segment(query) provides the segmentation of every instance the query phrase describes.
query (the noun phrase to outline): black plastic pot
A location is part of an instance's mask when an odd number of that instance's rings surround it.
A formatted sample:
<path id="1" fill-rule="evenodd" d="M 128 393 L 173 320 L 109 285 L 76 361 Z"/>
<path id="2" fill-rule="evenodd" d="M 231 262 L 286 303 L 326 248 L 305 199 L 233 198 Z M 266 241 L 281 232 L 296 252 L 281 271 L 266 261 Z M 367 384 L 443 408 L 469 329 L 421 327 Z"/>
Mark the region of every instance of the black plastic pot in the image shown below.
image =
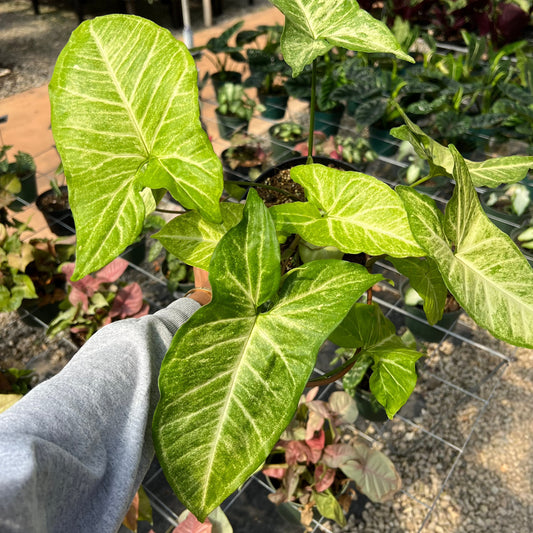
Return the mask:
<path id="1" fill-rule="evenodd" d="M 328 111 L 315 111 L 315 122 L 314 129 L 323 132 L 326 136 L 337 135 L 344 112 L 344 105 L 340 105 L 339 107 Z"/>
<path id="2" fill-rule="evenodd" d="M 266 94 L 258 93 L 258 98 L 261 103 L 266 109 L 260 113 L 264 118 L 273 119 L 280 119 L 284 117 L 287 105 L 288 99 L 288 95 L 284 94 Z"/>
<path id="3" fill-rule="evenodd" d="M 219 131 L 221 137 L 226 140 L 230 140 L 233 135 L 238 132 L 243 133 L 247 131 L 249 122 L 248 120 L 233 116 L 220 114 L 217 109 L 215 111 L 217 119 L 217 123 Z"/>
<path id="4" fill-rule="evenodd" d="M 21 188 L 20 192 L 16 195 L 18 199 L 12 202 L 9 206 L 9 208 L 16 211 L 21 209 L 27 204 L 31 203 L 35 201 L 37 197 L 36 176 L 35 172 L 33 172 L 19 178 L 21 184 Z M 23 199 L 23 202 L 19 201 Z"/>
<path id="5" fill-rule="evenodd" d="M 140 265 L 144 260 L 146 256 L 146 237 L 143 235 L 140 240 L 137 241 L 128 246 L 121 256 L 124 259 L 131 263 L 136 265 Z"/>
<path id="6" fill-rule="evenodd" d="M 227 154 L 229 149 L 225 149 L 221 154 L 221 159 L 223 164 L 224 174 L 229 179 L 248 179 L 250 176 L 250 172 L 255 173 L 256 178 L 260 173 L 262 168 L 262 164 L 254 165 L 239 165 L 235 168 L 231 168 L 227 162 Z"/>
<path id="7" fill-rule="evenodd" d="M 256 181 L 260 183 L 265 181 L 269 177 L 273 176 L 280 171 L 290 169 L 296 166 L 302 165 L 307 163 L 307 156 L 301 156 L 280 163 L 268 169 L 260 175 Z M 313 162 L 317 164 L 321 164 L 325 166 L 331 166 L 338 169 L 348 171 L 357 171 L 357 169 L 352 165 L 344 161 L 321 156 L 313 156 Z"/>
<path id="8" fill-rule="evenodd" d="M 368 140 L 371 147 L 378 155 L 386 157 L 392 157 L 398 149 L 397 139 L 390 135 L 389 130 L 381 129 L 378 127 L 372 125 L 368 127 L 369 133 L 369 138 Z"/>
<path id="9" fill-rule="evenodd" d="M 55 191 L 51 189 L 39 195 L 36 201 L 36 206 L 43 214 L 52 232 L 59 236 L 67 236 L 75 233 L 74 222 L 68 200 L 68 190 L 67 186 L 60 186 L 62 196 L 58 198 Z"/>
<path id="10" fill-rule="evenodd" d="M 211 79 L 215 90 L 215 93 L 218 94 L 219 89 L 226 83 L 240 84 L 242 81 L 242 76 L 240 72 L 234 71 L 221 71 L 223 72 L 218 72 L 211 75 Z"/>

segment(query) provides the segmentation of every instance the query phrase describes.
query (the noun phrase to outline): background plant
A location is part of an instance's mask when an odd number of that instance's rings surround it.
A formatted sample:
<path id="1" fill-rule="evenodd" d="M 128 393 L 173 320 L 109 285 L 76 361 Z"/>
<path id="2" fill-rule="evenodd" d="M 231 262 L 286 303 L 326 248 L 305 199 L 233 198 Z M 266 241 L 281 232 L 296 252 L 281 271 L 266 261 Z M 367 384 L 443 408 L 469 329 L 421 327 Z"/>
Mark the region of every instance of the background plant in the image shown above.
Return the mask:
<path id="1" fill-rule="evenodd" d="M 115 284 L 130 263 L 118 257 L 108 265 L 98 271 L 94 276 L 88 275 L 77 281 L 73 281 L 74 263 L 65 263 L 62 267 L 62 272 L 67 276 L 68 290 L 67 298 L 60 305 L 61 312 L 50 324 L 47 332 L 50 336 L 54 336 L 67 328 L 85 342 L 99 329 L 115 320 L 140 317 L 148 313 L 150 307 L 143 300 L 141 287 L 135 282 L 128 284 Z"/>
<path id="2" fill-rule="evenodd" d="M 263 468 L 263 473 L 268 477 L 279 480 L 280 484 L 276 491 L 268 496 L 275 503 L 296 502 L 299 510 L 302 523 L 307 527 L 311 524 L 315 506 L 322 516 L 333 520 L 343 527 L 346 523 L 345 516 L 353 497 L 350 483 L 354 482 L 358 490 L 375 502 L 383 502 L 402 486 L 399 476 L 390 460 L 382 453 L 355 439 L 346 442 L 343 438 L 348 426 L 357 419 L 357 408 L 352 397 L 344 391 L 333 392 L 327 402 L 315 399 L 319 389 L 315 387 L 301 398 L 295 416 L 280 438 Z"/>

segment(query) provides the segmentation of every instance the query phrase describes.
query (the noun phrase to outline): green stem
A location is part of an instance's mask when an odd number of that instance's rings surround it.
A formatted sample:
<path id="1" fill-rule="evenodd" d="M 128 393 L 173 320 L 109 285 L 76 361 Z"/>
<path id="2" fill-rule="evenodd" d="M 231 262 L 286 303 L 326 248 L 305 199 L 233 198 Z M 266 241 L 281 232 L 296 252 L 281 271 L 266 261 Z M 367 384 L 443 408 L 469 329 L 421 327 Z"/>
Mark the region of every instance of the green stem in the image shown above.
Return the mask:
<path id="1" fill-rule="evenodd" d="M 311 92 L 310 115 L 309 129 L 308 144 L 308 155 L 307 164 L 312 164 L 313 162 L 312 158 L 314 143 L 315 112 L 316 104 L 317 75 L 317 59 L 315 58 L 312 64 L 312 79 Z"/>
<path id="2" fill-rule="evenodd" d="M 355 364 L 360 353 L 362 349 L 358 347 L 354 354 L 349 360 L 339 367 L 329 372 L 318 378 L 312 379 L 307 382 L 306 387 L 309 388 L 317 386 L 323 386 L 331 383 L 344 376 Z"/>
<path id="3" fill-rule="evenodd" d="M 285 190 L 277 187 L 268 185 L 261 183 L 245 181 L 231 180 L 224 180 L 224 183 L 233 184 L 248 187 L 265 188 L 263 189 L 272 190 L 281 193 L 297 201 L 300 201 L 300 198 Z"/>
<path id="4" fill-rule="evenodd" d="M 154 211 L 162 213 L 175 214 L 182 214 L 185 212 L 183 211 L 169 210 L 160 208 L 156 208 Z"/>
<path id="5" fill-rule="evenodd" d="M 431 179 L 432 176 L 429 173 L 428 175 L 420 179 L 409 185 L 409 187 L 414 187 L 418 186 Z"/>

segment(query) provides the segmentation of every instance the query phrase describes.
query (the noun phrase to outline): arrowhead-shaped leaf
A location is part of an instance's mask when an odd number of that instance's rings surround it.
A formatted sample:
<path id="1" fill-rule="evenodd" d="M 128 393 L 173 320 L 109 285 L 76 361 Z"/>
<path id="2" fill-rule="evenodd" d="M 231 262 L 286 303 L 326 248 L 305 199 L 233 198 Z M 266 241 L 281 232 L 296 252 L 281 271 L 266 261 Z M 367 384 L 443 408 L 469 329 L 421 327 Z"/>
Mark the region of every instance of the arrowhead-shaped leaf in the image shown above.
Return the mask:
<path id="1" fill-rule="evenodd" d="M 69 197 L 76 224 L 77 244 L 77 265 L 75 280 L 109 262 L 133 242 L 140 232 L 145 216 L 145 205 L 141 194 L 144 188 L 156 189 L 165 188 L 188 209 L 196 209 L 209 220 L 220 221 L 219 198 L 223 188 L 221 166 L 200 123 L 199 113 L 196 66 L 186 47 L 165 30 L 147 20 L 127 15 L 110 15 L 85 22 L 74 31 L 68 44 L 59 56 L 50 86 L 53 134 L 61 157 L 69 189 Z"/>
<path id="2" fill-rule="evenodd" d="M 376 178 L 357 172 L 347 172 L 320 165 L 319 164 L 295 166 L 291 171 L 291 178 L 304 187 L 309 203 L 296 202 L 272 207 L 271 211 L 278 230 L 284 233 L 297 233 L 307 241 L 318 246 L 334 246 L 346 253 L 354 253 L 365 252 L 371 255 L 388 254 L 395 257 L 420 256 L 425 254 L 416 242 L 411 232 L 404 205 L 401 200 L 391 188 Z"/>
<path id="3" fill-rule="evenodd" d="M 383 453 L 364 444 L 360 443 L 353 446 L 354 450 L 357 454 L 357 458 L 349 461 L 340 467 L 347 477 L 354 480 L 359 490 L 371 500 L 375 502 L 383 502 L 401 488 L 401 480 L 392 463 Z"/>
<path id="4" fill-rule="evenodd" d="M 324 54 L 335 46 L 355 51 L 389 53 L 408 61 L 415 61 L 403 51 L 393 35 L 384 23 L 375 19 L 353 0 L 270 0 L 285 16 L 285 25 L 281 40 L 281 48 L 285 61 L 293 68 L 293 76 L 297 76 L 301 71 L 317 57 Z"/>
<path id="5" fill-rule="evenodd" d="M 225 233 L 234 226 L 242 219 L 243 205 L 229 202 L 225 202 L 221 204 L 222 223 L 215 223 L 207 221 L 197 212 L 191 211 L 176 217 L 166 224 L 154 237 L 160 241 L 168 251 L 187 264 L 208 270 L 211 257 L 216 246 Z"/>
<path id="6" fill-rule="evenodd" d="M 249 193 L 242 221 L 221 239 L 212 257 L 210 268 L 210 280 L 213 290 L 213 301 L 195 313 L 187 323 L 178 330 L 162 366 L 159 384 L 162 396 L 154 417 L 154 440 L 159 459 L 169 482 L 182 502 L 201 520 L 254 472 L 263 462 L 290 421 L 314 364 L 319 347 L 361 294 L 380 279 L 381 275 L 370 275 L 362 266 L 336 260 L 313 261 L 283 277 L 280 291 L 279 248 L 273 221 L 254 190 Z"/>
<path id="7" fill-rule="evenodd" d="M 350 310 L 340 325 L 328 338 L 341 346 L 352 348 L 362 348 L 355 365 L 346 375 L 343 382 L 348 390 L 353 390 L 359 383 L 373 360 L 372 373 L 370 380 L 370 390 L 385 409 L 390 419 L 403 406 L 411 394 L 416 384 L 417 377 L 415 363 L 423 354 L 407 347 L 397 335 L 394 324 L 384 316 L 379 306 L 374 303 L 370 305 L 360 303 L 356 303 Z"/>
<path id="8" fill-rule="evenodd" d="M 400 186 L 396 188 L 408 209 L 410 223 L 419 243 L 436 263 L 449 290 L 469 315 L 481 326 L 487 329 L 495 336 L 507 342 L 520 346 L 533 347 L 533 271 L 511 239 L 490 222 L 480 205 L 465 162 L 453 146 L 449 149 L 455 160 L 454 175 L 457 185 L 452 198 L 446 208 L 444 219 L 432 200 L 407 187 Z"/>
<path id="9" fill-rule="evenodd" d="M 411 286 L 420 296 L 424 301 L 423 306 L 427 319 L 430 324 L 436 324 L 442 317 L 448 292 L 446 285 L 443 280 L 436 263 L 428 257 L 424 258 L 388 258 L 399 272 L 409 278 L 409 282 Z"/>
<path id="10" fill-rule="evenodd" d="M 479 187 L 484 186 L 494 188 L 503 183 L 515 183 L 525 178 L 530 168 L 533 168 L 533 156 L 510 156 L 490 159 L 480 162 L 464 160 L 469 171 L 474 186 Z M 406 125 L 391 129 L 391 135 L 401 140 L 406 140 L 410 142 L 419 156 L 429 162 L 432 175 L 446 174 L 453 177 L 454 165 L 454 160 L 449 150 L 423 132 L 421 128 L 408 119 L 406 115 L 402 113 Z"/>

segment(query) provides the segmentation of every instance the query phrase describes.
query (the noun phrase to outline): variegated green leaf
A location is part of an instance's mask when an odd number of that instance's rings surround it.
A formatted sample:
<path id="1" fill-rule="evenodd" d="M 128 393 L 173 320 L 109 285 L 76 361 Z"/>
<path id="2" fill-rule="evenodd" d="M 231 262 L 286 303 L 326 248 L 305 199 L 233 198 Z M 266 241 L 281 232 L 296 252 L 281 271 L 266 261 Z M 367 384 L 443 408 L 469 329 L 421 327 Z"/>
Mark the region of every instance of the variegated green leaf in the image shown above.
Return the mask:
<path id="1" fill-rule="evenodd" d="M 401 339 L 395 335 L 388 338 L 384 338 L 380 343 L 370 347 L 364 352 L 372 357 L 374 363 L 370 380 L 370 390 L 379 402 L 385 409 L 388 416 L 391 420 L 397 412 L 406 402 L 415 388 L 417 377 L 415 364 L 422 354 L 405 346 Z"/>
<path id="2" fill-rule="evenodd" d="M 268 212 L 254 191 L 250 191 L 242 220 L 221 239 L 212 257 L 210 268 L 210 280 L 213 290 L 213 301 L 195 313 L 187 323 L 178 330 L 161 368 L 160 381 L 161 398 L 154 417 L 154 443 L 167 479 L 182 502 L 201 520 L 254 472 L 262 463 L 291 419 L 314 364 L 319 347 L 361 294 L 380 279 L 381 275 L 371 275 L 361 266 L 337 260 L 314 261 L 292 271 L 284 277 L 279 291 L 279 248 L 273 223 Z"/>
<path id="3" fill-rule="evenodd" d="M 160 241 L 168 251 L 187 264 L 209 271 L 209 263 L 215 247 L 226 232 L 237 224 L 242 219 L 243 205 L 229 202 L 225 202 L 221 204 L 222 223 L 219 224 L 207 221 L 196 211 L 191 211 L 176 217 L 166 224 L 154 237 Z"/>
<path id="4" fill-rule="evenodd" d="M 466 165 L 459 153 L 452 146 L 450 150 L 455 160 L 454 176 L 457 185 L 452 198 L 447 206 L 444 219 L 432 200 L 407 187 L 396 187 L 408 210 L 411 226 L 420 244 L 436 263 L 449 290 L 469 315 L 481 326 L 487 329 L 495 336 L 507 342 L 520 346 L 533 347 L 533 271 L 511 239 L 490 222 L 481 207 Z"/>
<path id="5" fill-rule="evenodd" d="M 196 209 L 210 221 L 220 221 L 219 198 L 223 188 L 221 166 L 200 123 L 199 114 L 196 66 L 186 47 L 168 32 L 147 20 L 127 15 L 110 15 L 85 22 L 76 29 L 58 59 L 50 87 L 53 133 L 67 179 L 70 201 L 76 225 L 77 251 L 76 279 L 107 264 L 135 240 L 141 230 L 145 215 L 144 203 L 141 193 L 145 188 L 156 189 L 165 188 L 188 209 Z"/>
<path id="6" fill-rule="evenodd" d="M 422 355 L 415 350 L 408 348 L 396 334 L 395 326 L 383 313 L 377 303 L 369 304 L 356 303 L 352 308 L 339 326 L 329 337 L 333 342 L 349 348 L 362 348 L 355 365 L 346 375 L 343 382 L 349 390 L 355 388 L 370 365 L 369 360 L 373 360 L 372 373 L 370 380 L 370 390 L 385 409 L 390 419 L 403 406 L 411 394 L 416 384 L 417 377 L 415 363 Z"/>
<path id="7" fill-rule="evenodd" d="M 443 280 L 436 263 L 432 259 L 428 258 L 388 258 L 399 272 L 409 278 L 409 282 L 411 286 L 420 296 L 424 301 L 423 306 L 428 322 L 433 325 L 437 323 L 442 317 L 448 292 L 446 285 Z"/>
<path id="8" fill-rule="evenodd" d="M 384 23 L 375 19 L 360 7 L 355 0 L 270 0 L 285 16 L 285 24 L 281 42 L 281 48 L 285 61 L 293 68 L 293 76 L 297 76 L 301 71 L 317 57 L 324 54 L 335 46 L 356 51 L 390 53 L 402 59 L 413 62 L 415 61 L 403 51 L 393 35 Z"/>
<path id="9" fill-rule="evenodd" d="M 304 187 L 309 203 L 296 202 L 272 207 L 271 211 L 278 230 L 286 234 L 297 233 L 307 241 L 318 246 L 334 246 L 346 253 L 354 253 L 365 252 L 371 255 L 387 254 L 396 257 L 421 256 L 425 254 L 412 235 L 403 203 L 392 189 L 376 178 L 357 172 L 347 172 L 320 165 L 314 164 L 295 167 L 291 171 L 291 178 Z"/>
<path id="10" fill-rule="evenodd" d="M 510 156 L 490 159 L 480 162 L 464 160 L 469 171 L 474 186 L 479 187 L 484 186 L 494 188 L 503 183 L 515 183 L 525 178 L 530 168 L 533 168 L 533 156 Z M 449 150 L 423 132 L 420 127 L 409 120 L 407 116 L 403 115 L 406 125 L 391 129 L 391 135 L 401 140 L 406 140 L 410 142 L 419 156 L 429 162 L 432 175 L 446 174 L 453 177 L 454 160 Z"/>

